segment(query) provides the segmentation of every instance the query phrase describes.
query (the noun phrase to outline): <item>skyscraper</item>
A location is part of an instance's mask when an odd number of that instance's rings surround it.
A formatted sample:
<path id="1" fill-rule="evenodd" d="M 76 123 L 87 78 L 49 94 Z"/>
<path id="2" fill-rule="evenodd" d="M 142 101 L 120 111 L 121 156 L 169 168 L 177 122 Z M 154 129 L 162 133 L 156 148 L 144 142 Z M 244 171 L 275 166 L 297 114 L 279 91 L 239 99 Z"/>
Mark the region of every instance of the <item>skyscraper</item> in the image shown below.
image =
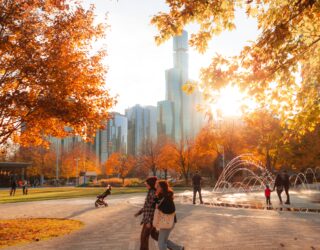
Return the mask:
<path id="1" fill-rule="evenodd" d="M 117 152 L 127 153 L 128 137 L 128 122 L 127 117 L 118 113 L 113 113 L 111 119 L 107 121 L 105 129 L 99 130 L 96 135 L 94 145 L 97 158 L 100 164 L 105 162 L 109 158 L 112 153 Z"/>
<path id="2" fill-rule="evenodd" d="M 137 155 L 141 150 L 142 144 L 148 140 L 156 140 L 157 136 L 157 108 L 153 106 L 149 106 L 143 107 L 139 105 L 132 106 L 134 107 L 128 108 L 125 112 L 126 116 L 128 119 L 128 153 L 133 155 Z"/>
<path id="3" fill-rule="evenodd" d="M 164 136 L 165 137 L 170 138 L 174 138 L 174 117 L 173 102 L 172 102 L 168 100 L 163 100 L 165 101 L 159 101 L 157 104 L 157 127 L 158 137 Z"/>
<path id="4" fill-rule="evenodd" d="M 166 86 L 166 100 L 158 103 L 158 129 L 160 129 L 157 134 L 162 135 L 170 136 L 174 141 L 178 142 L 182 139 L 190 138 L 194 138 L 201 128 L 204 120 L 203 115 L 199 113 L 196 109 L 197 104 L 200 104 L 200 94 L 197 90 L 193 93 L 189 95 L 182 90 L 183 85 L 187 83 L 189 79 L 189 74 L 188 72 L 189 68 L 188 45 L 188 33 L 184 30 L 181 35 L 173 37 L 173 68 L 166 70 L 165 74 Z"/>

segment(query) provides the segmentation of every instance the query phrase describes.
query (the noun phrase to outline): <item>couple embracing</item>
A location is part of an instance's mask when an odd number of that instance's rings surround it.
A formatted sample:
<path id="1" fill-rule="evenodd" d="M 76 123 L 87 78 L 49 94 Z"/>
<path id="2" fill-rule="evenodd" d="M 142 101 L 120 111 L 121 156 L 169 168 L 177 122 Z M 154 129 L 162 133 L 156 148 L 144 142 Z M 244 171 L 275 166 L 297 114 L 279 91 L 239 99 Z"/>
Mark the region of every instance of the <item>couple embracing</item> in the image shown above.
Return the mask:
<path id="1" fill-rule="evenodd" d="M 157 180 L 157 177 L 150 177 L 146 180 L 145 184 L 148 190 L 147 196 L 143 208 L 139 212 L 135 214 L 136 217 L 142 214 L 143 216 L 141 224 L 142 228 L 140 242 L 141 240 L 140 250 L 149 250 L 149 241 L 150 235 L 154 240 L 158 241 L 159 250 L 164 250 L 168 249 L 175 250 L 184 250 L 184 246 L 180 246 L 169 240 L 169 236 L 174 227 L 174 225 L 177 221 L 175 214 L 175 205 L 173 199 L 173 191 L 169 186 L 167 181 L 163 180 Z"/>

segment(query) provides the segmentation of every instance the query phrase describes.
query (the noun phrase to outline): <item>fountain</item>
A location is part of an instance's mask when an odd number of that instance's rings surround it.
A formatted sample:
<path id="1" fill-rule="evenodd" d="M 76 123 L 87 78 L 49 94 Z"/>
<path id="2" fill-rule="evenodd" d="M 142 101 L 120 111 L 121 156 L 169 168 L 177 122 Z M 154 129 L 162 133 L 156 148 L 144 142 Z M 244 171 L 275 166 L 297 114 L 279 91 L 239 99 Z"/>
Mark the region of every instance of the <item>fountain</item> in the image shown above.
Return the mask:
<path id="1" fill-rule="evenodd" d="M 248 192 L 252 191 L 256 191 L 264 188 L 266 184 L 270 185 L 274 183 L 274 177 L 271 172 L 266 169 L 263 165 L 255 161 L 254 160 L 251 154 L 243 154 L 231 160 L 223 170 L 214 188 L 213 192 L 238 192 L 242 190 Z M 242 174 L 243 180 L 236 182 L 233 181 L 235 176 L 241 177 Z M 236 188 L 238 184 L 239 188 Z"/>
<path id="2" fill-rule="evenodd" d="M 272 190 L 274 185 L 275 175 L 268 170 L 259 162 L 254 159 L 253 155 L 249 154 L 242 154 L 230 161 L 223 170 L 212 191 L 203 191 L 203 196 L 207 205 L 234 207 L 253 208 L 266 208 L 264 193 L 265 186 L 269 185 Z M 320 212 L 320 198 L 320 183 L 318 182 L 320 177 L 320 167 L 313 169 L 309 168 L 304 172 L 297 173 L 290 176 L 290 184 L 291 182 L 290 195 L 293 206 L 289 206 L 291 211 L 309 211 L 314 210 Z M 283 206 L 279 204 L 276 192 L 272 192 L 272 197 L 273 209 L 282 209 Z M 186 191 L 181 195 L 183 203 L 190 202 L 192 198 L 192 192 Z"/>

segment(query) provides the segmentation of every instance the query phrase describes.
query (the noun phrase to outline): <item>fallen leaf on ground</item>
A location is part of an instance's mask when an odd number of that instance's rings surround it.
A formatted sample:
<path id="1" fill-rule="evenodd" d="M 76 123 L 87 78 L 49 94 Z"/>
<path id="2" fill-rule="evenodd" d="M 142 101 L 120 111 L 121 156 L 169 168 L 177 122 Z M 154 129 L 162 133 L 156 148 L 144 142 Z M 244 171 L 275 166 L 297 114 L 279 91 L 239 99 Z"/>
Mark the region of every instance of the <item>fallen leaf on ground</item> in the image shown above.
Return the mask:
<path id="1" fill-rule="evenodd" d="M 83 226 L 82 222 L 74 220 L 58 219 L 34 218 L 24 219 L 0 220 L 0 248 L 8 247 L 9 246 L 18 244 L 31 242 L 38 241 L 67 234 L 68 234 L 75 230 L 79 229 Z"/>

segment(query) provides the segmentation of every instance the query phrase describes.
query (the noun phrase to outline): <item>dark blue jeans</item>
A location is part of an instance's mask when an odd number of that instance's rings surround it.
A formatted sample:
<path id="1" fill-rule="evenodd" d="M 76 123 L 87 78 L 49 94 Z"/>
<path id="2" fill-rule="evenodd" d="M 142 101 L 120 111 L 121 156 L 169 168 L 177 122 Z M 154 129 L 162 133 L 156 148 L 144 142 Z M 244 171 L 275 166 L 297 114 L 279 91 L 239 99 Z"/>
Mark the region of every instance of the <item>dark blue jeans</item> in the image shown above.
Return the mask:
<path id="1" fill-rule="evenodd" d="M 196 202 L 196 196 L 197 192 L 199 193 L 200 203 L 203 204 L 201 192 L 201 186 L 194 186 L 193 189 L 193 204 L 197 203 Z"/>

